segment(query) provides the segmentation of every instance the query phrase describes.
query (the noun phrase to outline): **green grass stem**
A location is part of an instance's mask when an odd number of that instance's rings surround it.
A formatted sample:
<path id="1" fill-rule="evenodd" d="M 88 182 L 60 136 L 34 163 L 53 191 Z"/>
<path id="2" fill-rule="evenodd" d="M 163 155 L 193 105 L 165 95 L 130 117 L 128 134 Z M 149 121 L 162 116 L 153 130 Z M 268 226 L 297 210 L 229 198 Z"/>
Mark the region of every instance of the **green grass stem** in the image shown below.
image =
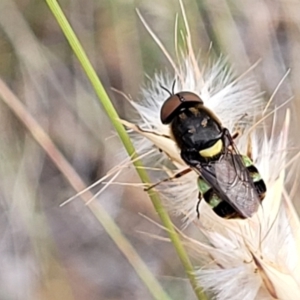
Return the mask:
<path id="1" fill-rule="evenodd" d="M 142 167 L 141 161 L 136 160 L 138 156 L 135 151 L 135 149 L 126 131 L 123 126 L 119 121 L 119 117 L 110 100 L 104 88 L 81 45 L 73 30 L 56 0 L 45 0 L 56 19 L 71 47 L 85 72 L 91 83 L 99 99 L 111 121 L 117 132 L 128 154 L 134 161 L 134 166 L 143 183 L 149 184 L 150 180 L 148 174 Z M 175 229 L 157 194 L 152 191 L 149 196 L 157 212 L 168 232 L 170 238 L 185 269 L 192 286 L 199 300 L 200 299 L 207 299 L 198 286 L 194 274 L 194 270 L 187 254 Z M 141 277 L 141 273 L 137 275 Z M 159 298 L 163 300 L 167 298 Z"/>

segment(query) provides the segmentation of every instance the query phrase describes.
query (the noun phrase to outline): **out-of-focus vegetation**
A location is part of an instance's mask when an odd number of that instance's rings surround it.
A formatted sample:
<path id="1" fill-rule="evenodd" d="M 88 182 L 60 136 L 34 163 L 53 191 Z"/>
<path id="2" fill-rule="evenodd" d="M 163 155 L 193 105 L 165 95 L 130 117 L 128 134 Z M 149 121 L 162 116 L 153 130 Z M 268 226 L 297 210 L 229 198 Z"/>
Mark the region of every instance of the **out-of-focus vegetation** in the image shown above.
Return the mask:
<path id="1" fill-rule="evenodd" d="M 58 206 L 75 193 L 48 157 L 6 105 L 0 101 L 1 142 L 0 147 L 0 203 L 1 207 L 0 282 L 0 299 L 151 299 L 150 295 L 128 263 L 84 204 L 78 199 L 63 207 Z M 125 153 L 82 70 L 45 2 L 33 0 L 0 0 L 0 76 L 18 96 L 38 123 L 42 125 L 53 141 L 88 185 L 105 175 L 107 171 L 125 158 Z M 291 157 L 298 152 L 299 141 L 298 126 L 300 88 L 297 81 L 300 76 L 300 30 L 299 3 L 295 1 L 221 1 L 195 1 L 189 0 L 184 2 L 190 26 L 195 53 L 206 56 L 211 43 L 215 53 L 226 55 L 238 73 L 244 72 L 257 60 L 262 59 L 254 71 L 258 83 L 268 100 L 288 69 L 293 69 L 274 97 L 273 103 L 279 105 L 294 94 L 294 99 L 289 105 L 292 109 L 291 146 Z M 139 99 L 139 89 L 146 79 L 145 74 L 152 76 L 156 71 L 172 69 L 165 57 L 138 19 L 135 8 L 139 10 L 170 53 L 174 56 L 174 27 L 176 14 L 181 12 L 177 0 L 161 1 L 118 1 L 72 0 L 61 4 L 122 118 L 128 117 L 129 105 L 121 95 L 111 91 L 112 87 L 131 95 L 133 99 Z M 156 216 L 146 194 L 139 188 L 114 185 L 106 190 L 96 201 L 100 201 L 165 288 L 174 299 L 193 299 L 194 295 L 171 245 L 154 239 L 139 231 L 164 236 L 163 231 L 138 213 L 144 214 L 155 220 Z M 133 171 L 123 171 L 117 181 L 138 182 L 138 178 Z M 297 165 L 295 162 L 289 184 L 291 188 L 297 177 Z M 183 27 L 179 16 L 179 27 Z M 295 205 L 299 201 L 295 195 Z"/>

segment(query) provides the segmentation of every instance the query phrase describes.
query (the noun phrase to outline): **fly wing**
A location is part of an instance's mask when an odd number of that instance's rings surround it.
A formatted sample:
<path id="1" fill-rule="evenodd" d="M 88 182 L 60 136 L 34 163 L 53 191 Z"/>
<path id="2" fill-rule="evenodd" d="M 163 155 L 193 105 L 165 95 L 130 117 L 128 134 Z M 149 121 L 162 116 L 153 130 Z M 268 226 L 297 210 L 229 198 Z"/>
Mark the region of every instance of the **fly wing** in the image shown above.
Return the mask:
<path id="1" fill-rule="evenodd" d="M 252 179 L 248 170 L 243 163 L 242 158 L 239 154 L 233 154 L 229 152 L 219 161 L 215 163 L 215 172 L 217 180 L 219 187 L 224 194 L 227 195 L 230 204 L 238 210 L 243 216 L 247 217 L 251 217 L 258 209 L 260 202 L 254 183 Z"/>
<path id="2" fill-rule="evenodd" d="M 238 212 L 245 218 L 251 217 L 258 209 L 260 201 L 252 179 L 248 170 L 243 163 L 241 156 L 238 154 L 234 154 L 229 151 L 219 160 L 202 166 L 196 170 L 201 173 L 202 176 L 219 195 L 221 199 L 227 202 Z"/>

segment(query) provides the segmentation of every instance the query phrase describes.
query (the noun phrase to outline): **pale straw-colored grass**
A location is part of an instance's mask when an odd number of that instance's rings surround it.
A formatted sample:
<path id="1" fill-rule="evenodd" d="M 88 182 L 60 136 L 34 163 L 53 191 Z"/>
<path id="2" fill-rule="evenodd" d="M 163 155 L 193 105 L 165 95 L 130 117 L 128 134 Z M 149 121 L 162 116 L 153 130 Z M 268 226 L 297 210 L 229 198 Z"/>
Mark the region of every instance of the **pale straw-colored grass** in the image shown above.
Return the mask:
<path id="1" fill-rule="evenodd" d="M 235 76 L 224 58 L 196 60 L 191 44 L 189 35 L 186 36 L 187 55 L 183 55 L 178 64 L 174 64 L 174 74 L 162 73 L 156 74 L 142 90 L 142 101 L 138 103 L 130 100 L 140 117 L 121 122 L 132 131 L 141 154 L 155 148 L 162 150 L 148 156 L 146 164 L 174 170 L 165 172 L 165 178 L 187 167 L 181 159 L 178 147 L 172 139 L 169 128 L 160 122 L 160 108 L 168 96 L 161 86 L 171 89 L 173 81 L 176 80 L 174 92 L 191 91 L 200 95 L 205 105 L 214 111 L 228 129 L 233 132 L 236 126 L 242 128 L 243 134 L 237 141 L 237 147 L 241 153 L 246 153 L 247 142 L 251 137 L 253 161 L 260 172 L 267 186 L 266 196 L 259 209 L 251 218 L 243 220 L 239 219 L 226 220 L 218 217 L 203 200 L 200 205 L 200 219 L 197 218 L 196 209 L 198 199 L 197 174 L 193 172 L 178 179 L 162 183 L 156 187 L 170 212 L 183 217 L 183 225 L 194 224 L 206 239 L 197 240 L 185 237 L 187 244 L 198 259 L 196 272 L 201 286 L 216 299 L 296 299 L 300 293 L 300 227 L 298 218 L 285 185 L 286 169 L 289 162 L 287 158 L 290 121 L 290 111 L 284 107 L 288 100 L 278 107 L 274 107 L 272 101 L 283 80 L 281 80 L 268 102 L 264 101 L 250 70 L 241 76 Z M 280 125 L 277 117 L 278 111 L 286 116 Z M 164 52 L 162 43 L 155 37 Z"/>

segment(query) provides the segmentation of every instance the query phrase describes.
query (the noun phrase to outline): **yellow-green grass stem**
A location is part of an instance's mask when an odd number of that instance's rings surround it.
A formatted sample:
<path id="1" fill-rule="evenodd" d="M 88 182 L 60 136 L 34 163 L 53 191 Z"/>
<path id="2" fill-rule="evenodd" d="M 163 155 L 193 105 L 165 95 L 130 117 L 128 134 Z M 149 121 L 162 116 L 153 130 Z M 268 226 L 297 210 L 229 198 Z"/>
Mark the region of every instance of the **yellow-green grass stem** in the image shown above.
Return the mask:
<path id="1" fill-rule="evenodd" d="M 119 117 L 110 100 L 102 84 L 90 62 L 85 52 L 61 8 L 56 0 L 45 0 L 60 26 L 73 51 L 80 63 L 91 83 L 100 101 L 109 117 L 119 136 L 127 152 L 134 162 L 133 163 L 140 178 L 143 183 L 149 184 L 150 180 L 146 171 L 142 168 L 142 164 L 140 160 L 137 160 L 137 155 L 134 147 L 126 131 L 123 126 L 119 121 Z M 157 212 L 168 232 L 170 238 L 185 269 L 194 290 L 199 300 L 200 299 L 206 299 L 202 291 L 199 287 L 196 280 L 193 267 L 177 233 L 157 194 L 152 191 L 150 191 L 149 196 Z"/>

